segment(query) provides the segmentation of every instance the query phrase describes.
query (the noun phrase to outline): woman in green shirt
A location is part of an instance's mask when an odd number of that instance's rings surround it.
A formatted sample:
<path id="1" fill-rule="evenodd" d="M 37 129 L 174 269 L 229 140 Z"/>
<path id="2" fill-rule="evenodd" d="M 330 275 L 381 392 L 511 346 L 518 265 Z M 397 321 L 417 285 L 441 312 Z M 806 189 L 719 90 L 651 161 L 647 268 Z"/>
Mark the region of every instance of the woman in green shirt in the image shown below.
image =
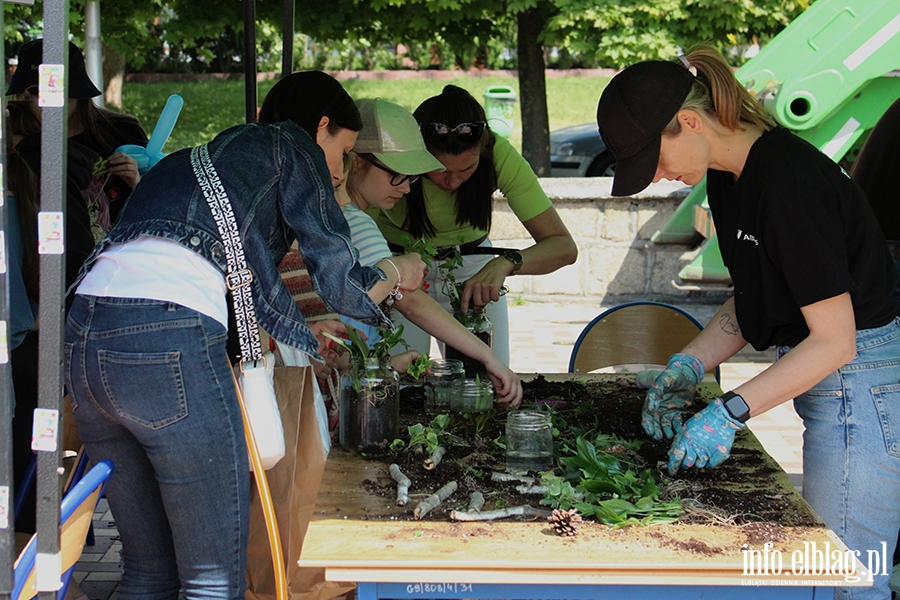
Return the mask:
<path id="1" fill-rule="evenodd" d="M 457 280 L 466 282 L 460 297 L 460 309 L 464 312 L 471 308 L 484 306 L 493 326 L 493 349 L 504 362 L 509 362 L 507 306 L 499 301 L 505 278 L 515 274 L 547 274 L 575 261 L 577 249 L 573 239 L 541 187 L 533 170 L 507 140 L 494 135 L 487 125 L 484 109 L 465 89 L 447 84 L 440 95 L 425 100 L 414 112 L 429 151 L 444 165 L 446 171 L 429 173 L 412 186 L 410 192 L 391 209 L 380 211 L 375 220 L 394 251 L 401 251 L 406 243 L 422 240 L 437 249 L 459 245 L 465 264 L 454 273 Z M 491 243 L 489 239 L 494 192 L 498 190 L 503 193 L 511 208 L 534 240 L 535 244 L 518 252 L 490 254 Z M 450 299 L 445 292 L 439 269 L 435 268 L 427 276 L 428 292 L 450 311 Z M 404 334 L 411 347 L 423 352 L 430 349 L 430 337 L 410 323 L 404 322 Z"/>

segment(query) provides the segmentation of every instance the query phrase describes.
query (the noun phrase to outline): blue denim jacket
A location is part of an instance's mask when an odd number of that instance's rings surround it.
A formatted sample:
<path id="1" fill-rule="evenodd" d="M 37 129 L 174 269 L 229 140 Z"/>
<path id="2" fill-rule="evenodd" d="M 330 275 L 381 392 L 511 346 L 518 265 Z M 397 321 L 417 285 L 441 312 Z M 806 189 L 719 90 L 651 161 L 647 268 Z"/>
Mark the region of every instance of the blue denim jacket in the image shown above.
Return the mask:
<path id="1" fill-rule="evenodd" d="M 317 342 L 276 269 L 295 238 L 309 270 L 315 288 L 332 311 L 375 324 L 390 326 L 390 322 L 366 293 L 385 275 L 380 269 L 360 266 L 351 243 L 348 225 L 335 199 L 323 152 L 305 131 L 291 121 L 268 125 L 254 124 L 237 126 L 221 133 L 209 145 L 209 153 L 233 207 L 249 267 L 253 273 L 252 289 L 259 325 L 273 338 L 316 357 Z M 166 156 L 144 176 L 131 195 L 116 224 L 83 265 L 80 280 L 108 245 L 127 243 L 143 235 L 173 240 L 196 252 L 227 274 L 225 251 L 209 207 L 199 187 L 190 163 L 190 148 Z"/>

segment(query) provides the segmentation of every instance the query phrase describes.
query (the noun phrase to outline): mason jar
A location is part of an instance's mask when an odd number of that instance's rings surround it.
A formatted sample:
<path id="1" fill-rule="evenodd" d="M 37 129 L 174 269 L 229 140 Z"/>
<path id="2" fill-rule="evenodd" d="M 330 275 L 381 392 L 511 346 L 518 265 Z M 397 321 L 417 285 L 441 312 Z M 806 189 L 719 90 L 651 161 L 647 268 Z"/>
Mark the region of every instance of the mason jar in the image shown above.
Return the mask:
<path id="1" fill-rule="evenodd" d="M 553 440 L 551 419 L 549 413 L 533 411 L 513 411 L 508 414 L 506 424 L 506 470 L 512 473 L 521 474 L 531 471 L 545 471 L 553 468 Z"/>
<path id="2" fill-rule="evenodd" d="M 456 412 L 468 413 L 479 412 L 484 412 L 492 409 L 494 402 L 494 390 L 490 381 L 478 379 L 465 379 L 457 384 L 450 400 L 450 410 Z"/>
<path id="3" fill-rule="evenodd" d="M 454 393 L 454 386 L 465 380 L 463 361 L 452 359 L 434 359 L 424 380 L 425 402 L 425 414 L 437 414 L 449 412 L 451 399 Z"/>
<path id="4" fill-rule="evenodd" d="M 485 311 L 484 307 L 470 308 L 467 313 L 455 312 L 453 317 L 489 347 L 492 347 L 492 338 L 493 332 L 492 323 Z M 481 362 L 448 345 L 445 352 L 446 357 L 462 361 L 467 379 L 479 376 L 483 378 L 487 375 L 487 369 Z"/>
<path id="5" fill-rule="evenodd" d="M 371 448 L 385 448 L 399 437 L 399 377 L 390 364 L 390 356 L 381 358 L 351 359 L 351 366 L 341 379 L 339 442 L 344 448 L 363 450 Z"/>

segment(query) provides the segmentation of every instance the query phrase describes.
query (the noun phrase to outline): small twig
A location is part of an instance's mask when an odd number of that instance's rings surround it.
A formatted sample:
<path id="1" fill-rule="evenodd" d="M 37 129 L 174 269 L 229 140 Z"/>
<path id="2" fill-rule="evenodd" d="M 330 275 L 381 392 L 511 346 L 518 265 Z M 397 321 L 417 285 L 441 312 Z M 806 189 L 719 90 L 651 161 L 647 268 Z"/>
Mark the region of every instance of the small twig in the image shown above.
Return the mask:
<path id="1" fill-rule="evenodd" d="M 475 492 L 470 493 L 468 507 L 467 512 L 479 512 L 482 510 L 485 501 L 482 493 L 478 491 L 473 491 Z"/>
<path id="2" fill-rule="evenodd" d="M 396 504 L 399 506 L 404 506 L 409 502 L 408 492 L 411 481 L 404 475 L 397 464 L 391 464 L 389 467 L 389 472 L 391 476 L 397 483 L 397 497 Z"/>
<path id="3" fill-rule="evenodd" d="M 441 502 L 457 490 L 457 482 L 451 481 L 419 503 L 414 510 L 413 515 L 416 520 L 420 520 L 429 512 L 441 504 Z"/>
<path id="4" fill-rule="evenodd" d="M 450 516 L 451 520 L 460 521 L 490 521 L 515 516 L 522 516 L 536 518 L 546 518 L 551 512 L 539 509 L 526 505 L 520 505 L 518 506 L 508 507 L 489 511 L 473 512 L 451 511 Z"/>
<path id="5" fill-rule="evenodd" d="M 522 475 L 517 475 L 509 473 L 497 471 L 493 471 L 491 478 L 493 482 L 517 482 L 532 485 L 535 483 L 535 478 Z"/>
<path id="6" fill-rule="evenodd" d="M 437 446 L 428 458 L 423 461 L 423 465 L 426 470 L 433 470 L 440 462 L 446 451 L 446 449 L 442 446 Z"/>
<path id="7" fill-rule="evenodd" d="M 527 494 L 543 495 L 547 493 L 549 489 L 549 487 L 545 485 L 520 485 L 515 488 L 519 493 L 529 495 Z"/>

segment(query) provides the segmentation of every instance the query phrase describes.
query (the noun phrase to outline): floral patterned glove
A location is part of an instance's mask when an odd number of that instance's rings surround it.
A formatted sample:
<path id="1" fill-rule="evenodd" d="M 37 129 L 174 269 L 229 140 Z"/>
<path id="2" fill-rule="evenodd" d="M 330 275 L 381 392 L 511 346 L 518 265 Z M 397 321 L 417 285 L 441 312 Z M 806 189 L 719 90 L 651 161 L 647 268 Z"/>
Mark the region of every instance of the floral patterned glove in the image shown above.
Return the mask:
<path id="1" fill-rule="evenodd" d="M 667 368 L 656 377 L 646 395 L 642 412 L 642 426 L 645 432 L 656 440 L 660 440 L 664 435 L 668 439 L 672 439 L 674 435 L 682 426 L 682 414 L 692 406 L 696 392 L 696 387 L 704 377 L 705 369 L 701 361 L 696 357 L 686 354 L 678 353 L 671 356 Z"/>
<path id="2" fill-rule="evenodd" d="M 729 458 L 736 431 L 743 429 L 746 425 L 732 418 L 720 398 L 716 398 L 706 407 L 689 419 L 675 438 L 669 452 L 668 470 L 671 475 L 675 474 L 680 467 L 689 468 L 717 467 Z"/>

